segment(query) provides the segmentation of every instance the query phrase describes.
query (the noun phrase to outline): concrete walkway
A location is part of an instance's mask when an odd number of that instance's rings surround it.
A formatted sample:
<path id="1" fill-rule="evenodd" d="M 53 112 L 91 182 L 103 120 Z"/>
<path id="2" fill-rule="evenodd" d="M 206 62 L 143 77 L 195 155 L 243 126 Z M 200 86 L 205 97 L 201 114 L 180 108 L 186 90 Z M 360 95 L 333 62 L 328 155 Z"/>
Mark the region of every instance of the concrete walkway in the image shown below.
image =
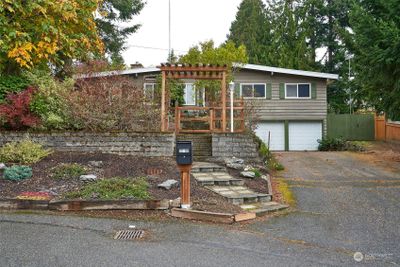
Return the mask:
<path id="1" fill-rule="evenodd" d="M 289 207 L 272 201 L 272 196 L 268 194 L 257 193 L 244 185 L 244 181 L 245 180 L 233 177 L 227 172 L 225 167 L 213 163 L 203 162 L 194 162 L 192 170 L 192 176 L 199 184 L 219 195 L 223 196 L 229 202 L 236 205 L 240 205 L 243 210 L 255 212 L 258 215 Z"/>

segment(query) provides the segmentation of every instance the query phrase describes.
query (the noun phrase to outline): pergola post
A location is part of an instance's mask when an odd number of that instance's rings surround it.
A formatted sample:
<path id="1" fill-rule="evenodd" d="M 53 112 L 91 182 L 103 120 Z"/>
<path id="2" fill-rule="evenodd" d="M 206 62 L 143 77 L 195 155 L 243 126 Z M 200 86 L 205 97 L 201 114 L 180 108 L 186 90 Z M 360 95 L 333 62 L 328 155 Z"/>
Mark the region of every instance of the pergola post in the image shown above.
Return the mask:
<path id="1" fill-rule="evenodd" d="M 161 132 L 165 132 L 166 131 L 165 118 L 165 113 L 166 105 L 165 107 L 166 93 L 166 75 L 164 71 L 162 73 L 162 77 L 161 94 Z"/>
<path id="2" fill-rule="evenodd" d="M 222 110 L 222 131 L 225 132 L 226 130 L 226 72 L 222 72 L 221 86 L 221 90 Z"/>

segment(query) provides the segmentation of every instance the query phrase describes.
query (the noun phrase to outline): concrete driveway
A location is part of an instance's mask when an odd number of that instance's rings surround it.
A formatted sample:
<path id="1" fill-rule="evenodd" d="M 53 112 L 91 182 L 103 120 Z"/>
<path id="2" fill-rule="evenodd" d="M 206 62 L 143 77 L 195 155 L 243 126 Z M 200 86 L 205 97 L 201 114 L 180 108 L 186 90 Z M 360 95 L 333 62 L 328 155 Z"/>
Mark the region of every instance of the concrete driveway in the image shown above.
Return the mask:
<path id="1" fill-rule="evenodd" d="M 363 263 L 369 263 L 378 266 L 389 264 L 400 265 L 400 162 L 384 160 L 380 153 L 318 152 L 279 153 L 278 158 L 287 169 L 279 174 L 288 184 L 295 196 L 297 205 L 294 212 L 282 217 L 277 217 L 267 222 L 256 223 L 250 227 L 256 230 L 271 233 L 276 237 L 301 242 L 310 246 L 324 248 L 331 251 L 340 251 L 350 255 L 360 251 L 364 256 Z"/>

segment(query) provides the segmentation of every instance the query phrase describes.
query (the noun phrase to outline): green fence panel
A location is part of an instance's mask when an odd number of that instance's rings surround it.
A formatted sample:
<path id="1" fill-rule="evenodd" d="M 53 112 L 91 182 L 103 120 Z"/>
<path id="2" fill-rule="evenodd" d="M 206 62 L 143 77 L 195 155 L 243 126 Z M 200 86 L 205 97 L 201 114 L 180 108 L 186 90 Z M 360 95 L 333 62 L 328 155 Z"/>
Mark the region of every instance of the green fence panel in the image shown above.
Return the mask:
<path id="1" fill-rule="evenodd" d="M 374 114 L 328 114 L 327 119 L 327 136 L 331 138 L 336 138 L 341 137 L 347 140 L 358 141 L 370 141 L 375 139 L 375 127 Z"/>

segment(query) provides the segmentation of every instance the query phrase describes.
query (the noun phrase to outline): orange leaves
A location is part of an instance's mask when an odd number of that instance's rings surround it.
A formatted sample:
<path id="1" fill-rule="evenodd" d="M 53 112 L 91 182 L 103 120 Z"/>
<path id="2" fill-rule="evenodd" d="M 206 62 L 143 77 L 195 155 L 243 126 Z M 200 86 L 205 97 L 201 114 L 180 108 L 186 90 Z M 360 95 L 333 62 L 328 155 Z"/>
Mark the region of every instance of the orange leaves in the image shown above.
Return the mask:
<path id="1" fill-rule="evenodd" d="M 5 0 L 0 2 L 0 8 L 6 12 L 0 12 L 0 19 L 3 23 L 0 29 L 0 62 L 14 61 L 22 68 L 29 68 L 41 63 L 51 63 L 60 64 L 65 57 L 76 59 L 82 59 L 94 54 L 103 54 L 103 45 L 98 35 L 95 20 L 96 11 L 100 0 L 61 0 L 57 1 L 51 0 L 32 1 L 16 0 Z M 11 20 L 9 19 L 12 12 Z"/>
<path id="2" fill-rule="evenodd" d="M 8 57 L 11 58 L 15 59 L 18 64 L 23 67 L 31 67 L 32 63 L 32 61 L 31 52 L 34 47 L 31 43 L 25 43 L 19 46 L 18 45 L 8 52 Z"/>

